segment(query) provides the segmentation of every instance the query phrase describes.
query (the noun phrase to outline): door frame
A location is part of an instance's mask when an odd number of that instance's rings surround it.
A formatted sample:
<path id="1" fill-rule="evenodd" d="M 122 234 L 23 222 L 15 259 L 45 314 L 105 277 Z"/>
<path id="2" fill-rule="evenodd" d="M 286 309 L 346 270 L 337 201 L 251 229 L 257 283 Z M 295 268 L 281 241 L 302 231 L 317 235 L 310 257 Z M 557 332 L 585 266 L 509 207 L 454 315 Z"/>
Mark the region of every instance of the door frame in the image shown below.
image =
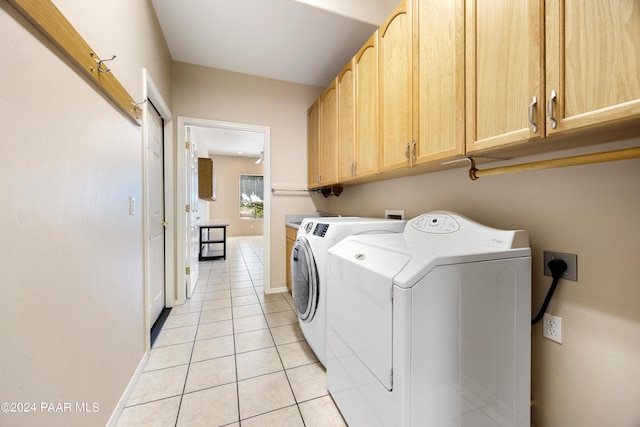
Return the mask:
<path id="1" fill-rule="evenodd" d="M 177 278 L 177 285 L 175 297 L 175 304 L 183 304 L 186 300 L 185 274 L 180 275 L 180 272 L 186 273 L 186 234 L 187 214 L 183 206 L 189 201 L 186 192 L 186 180 L 187 176 L 186 161 L 186 156 L 184 152 L 184 143 L 182 135 L 186 135 L 186 126 L 213 127 L 258 132 L 263 133 L 264 153 L 264 184 L 265 190 L 264 211 L 263 246 L 263 263 L 264 273 L 263 277 L 264 289 L 270 289 L 270 254 L 268 249 L 270 245 L 270 221 L 271 217 L 270 194 L 270 135 L 270 127 L 260 125 L 178 116 L 176 129 L 175 162 L 176 221 L 175 254 Z"/>
<path id="2" fill-rule="evenodd" d="M 147 215 L 149 211 L 149 197 L 148 193 L 149 175 L 148 141 L 149 137 L 147 115 L 148 104 L 147 100 L 151 101 L 163 120 L 164 126 L 163 130 L 164 146 L 164 168 L 165 172 L 164 187 L 164 202 L 165 220 L 168 224 L 165 230 L 165 247 L 164 262 L 165 266 L 164 279 L 165 287 L 164 292 L 165 298 L 164 307 L 172 307 L 175 297 L 173 281 L 169 279 L 174 275 L 174 268 L 172 260 L 174 255 L 173 246 L 173 234 L 171 230 L 175 228 L 173 210 L 173 192 L 168 190 L 167 183 L 172 182 L 171 170 L 172 158 L 171 151 L 172 145 L 172 129 L 173 125 L 172 114 L 169 108 L 146 68 L 143 68 L 143 102 L 140 106 L 142 110 L 143 191 L 142 196 L 143 247 L 144 264 L 143 279 L 143 290 L 145 347 L 148 352 L 150 348 L 150 332 L 152 326 L 149 321 L 149 306 L 151 295 L 149 295 L 150 260 L 149 239 L 149 225 Z"/>

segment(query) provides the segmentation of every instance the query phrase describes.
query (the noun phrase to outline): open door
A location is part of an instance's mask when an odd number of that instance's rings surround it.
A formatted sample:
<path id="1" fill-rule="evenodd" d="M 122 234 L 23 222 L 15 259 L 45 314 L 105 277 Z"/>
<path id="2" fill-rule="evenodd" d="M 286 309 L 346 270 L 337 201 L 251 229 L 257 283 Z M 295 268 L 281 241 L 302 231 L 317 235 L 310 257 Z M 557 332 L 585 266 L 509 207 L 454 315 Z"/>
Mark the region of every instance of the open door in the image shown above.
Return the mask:
<path id="1" fill-rule="evenodd" d="M 146 111 L 147 116 L 148 184 L 148 201 L 147 218 L 148 224 L 149 278 L 147 282 L 148 290 L 148 306 L 149 326 L 154 325 L 165 306 L 165 228 L 167 224 L 165 220 L 164 197 L 164 167 L 163 119 L 149 100 L 149 105 Z"/>
<path id="2" fill-rule="evenodd" d="M 200 217 L 198 213 L 198 151 L 195 143 L 191 141 L 190 128 L 187 127 L 187 143 L 184 148 L 188 150 L 186 170 L 188 175 L 186 192 L 188 199 L 186 219 L 186 228 L 185 232 L 186 240 L 186 258 L 185 263 L 187 267 L 187 276 L 186 297 L 191 298 L 198 279 L 199 231 L 199 223 Z"/>
<path id="3" fill-rule="evenodd" d="M 203 127 L 219 127 L 244 131 L 260 132 L 263 136 L 264 166 L 264 189 L 270 189 L 270 127 L 263 126 L 178 116 L 177 121 L 178 142 L 175 146 L 176 161 L 175 165 L 176 201 L 175 206 L 176 220 L 178 224 L 176 228 L 176 278 L 179 285 L 176 287 L 175 304 L 180 306 L 191 296 L 198 280 L 199 230 L 198 226 L 202 220 L 200 217 L 208 217 L 207 212 L 198 211 L 198 149 L 204 148 L 193 141 L 197 138 L 190 129 L 192 126 Z M 264 204 L 264 248 L 270 247 L 270 216 L 271 197 L 265 197 Z M 270 251 L 266 249 L 263 254 L 264 276 L 264 288 L 267 293 L 270 288 Z"/>

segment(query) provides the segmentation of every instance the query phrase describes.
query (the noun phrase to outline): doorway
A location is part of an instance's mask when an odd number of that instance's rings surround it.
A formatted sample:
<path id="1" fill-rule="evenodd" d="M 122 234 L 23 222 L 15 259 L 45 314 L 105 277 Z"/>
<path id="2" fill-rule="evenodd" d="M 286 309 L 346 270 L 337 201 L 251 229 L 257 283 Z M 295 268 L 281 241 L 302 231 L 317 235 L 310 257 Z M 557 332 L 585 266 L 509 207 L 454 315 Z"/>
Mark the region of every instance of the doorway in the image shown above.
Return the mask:
<path id="1" fill-rule="evenodd" d="M 147 283 L 148 307 L 148 321 L 151 326 L 155 325 L 165 307 L 165 290 L 166 286 L 165 267 L 165 228 L 167 224 L 165 220 L 164 195 L 165 191 L 164 170 L 164 155 L 163 118 L 150 100 L 146 112 L 148 179 L 147 189 L 148 193 L 147 197 L 148 249 L 149 275 Z M 153 340 L 153 331 L 151 339 Z"/>
<path id="2" fill-rule="evenodd" d="M 154 323 L 158 326 L 155 330 L 159 330 L 168 308 L 173 306 L 175 294 L 172 278 L 174 273 L 174 267 L 171 261 L 174 255 L 173 222 L 173 193 L 164 183 L 171 182 L 173 129 L 172 113 L 146 69 L 143 69 L 143 102 L 138 105 L 142 108 L 142 136 L 144 189 L 142 206 L 144 238 L 144 320 L 146 333 L 146 350 L 150 348 Z M 135 199 L 132 206 L 135 213 Z"/>
<path id="3" fill-rule="evenodd" d="M 262 142 L 262 159 L 265 194 L 270 187 L 270 128 L 266 126 L 232 122 L 184 117 L 177 117 L 177 124 L 178 143 L 176 145 L 176 191 L 178 223 L 178 234 L 176 240 L 178 271 L 185 271 L 183 285 L 177 288 L 176 303 L 184 302 L 195 285 L 190 279 L 190 273 L 193 269 L 197 269 L 199 245 L 193 245 L 191 239 L 194 222 L 208 219 L 208 212 L 202 212 L 194 218 L 187 210 L 191 210 L 190 192 L 191 168 L 189 149 L 191 142 L 184 144 L 193 134 L 192 129 L 203 128 L 239 134 L 248 133 L 259 135 Z M 270 197 L 266 196 L 264 200 L 263 237 L 263 247 L 268 248 L 270 239 L 269 233 L 270 225 Z M 269 251 L 265 250 L 263 256 L 263 266 L 264 288 L 269 290 Z M 204 141 L 195 140 L 201 157 L 207 157 Z M 239 183 L 227 183 L 224 184 L 237 188 Z M 185 206 L 184 211 L 180 207 L 183 201 Z"/>

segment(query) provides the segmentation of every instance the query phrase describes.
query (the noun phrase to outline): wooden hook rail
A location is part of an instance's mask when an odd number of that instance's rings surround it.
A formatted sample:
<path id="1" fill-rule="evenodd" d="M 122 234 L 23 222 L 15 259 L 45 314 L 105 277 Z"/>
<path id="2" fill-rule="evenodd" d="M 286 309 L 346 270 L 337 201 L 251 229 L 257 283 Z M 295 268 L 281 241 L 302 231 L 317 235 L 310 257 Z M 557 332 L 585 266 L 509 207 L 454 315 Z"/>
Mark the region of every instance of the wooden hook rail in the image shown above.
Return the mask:
<path id="1" fill-rule="evenodd" d="M 141 108 L 135 108 L 136 103 L 104 63 L 114 59 L 115 55 L 110 59 L 100 59 L 97 55 L 51 0 L 8 0 L 17 10 L 74 62 L 84 74 L 90 78 L 136 125 L 140 126 Z"/>
<path id="2" fill-rule="evenodd" d="M 590 154 L 562 158 L 535 162 L 480 170 L 475 167 L 475 161 L 470 157 L 471 167 L 469 171 L 469 176 L 473 181 L 483 176 L 489 176 L 510 173 L 534 171 L 555 168 L 581 165 L 631 159 L 640 158 L 640 147 L 636 147 L 626 149 Z"/>

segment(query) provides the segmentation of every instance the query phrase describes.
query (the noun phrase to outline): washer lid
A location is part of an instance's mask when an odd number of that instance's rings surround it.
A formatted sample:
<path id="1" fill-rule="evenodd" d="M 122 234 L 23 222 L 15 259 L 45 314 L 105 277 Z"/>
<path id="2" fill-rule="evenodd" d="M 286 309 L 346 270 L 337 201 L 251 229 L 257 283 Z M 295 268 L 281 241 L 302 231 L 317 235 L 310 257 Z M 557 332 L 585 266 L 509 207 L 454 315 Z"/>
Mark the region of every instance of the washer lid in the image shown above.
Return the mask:
<path id="1" fill-rule="evenodd" d="M 348 239 L 344 244 L 337 245 L 330 250 L 328 259 L 330 287 L 329 298 L 327 303 L 329 324 L 332 331 L 344 341 L 384 387 L 388 390 L 392 391 L 393 341 L 393 308 L 392 291 L 393 287 L 392 274 L 402 268 L 411 259 L 408 254 L 379 249 Z"/>

